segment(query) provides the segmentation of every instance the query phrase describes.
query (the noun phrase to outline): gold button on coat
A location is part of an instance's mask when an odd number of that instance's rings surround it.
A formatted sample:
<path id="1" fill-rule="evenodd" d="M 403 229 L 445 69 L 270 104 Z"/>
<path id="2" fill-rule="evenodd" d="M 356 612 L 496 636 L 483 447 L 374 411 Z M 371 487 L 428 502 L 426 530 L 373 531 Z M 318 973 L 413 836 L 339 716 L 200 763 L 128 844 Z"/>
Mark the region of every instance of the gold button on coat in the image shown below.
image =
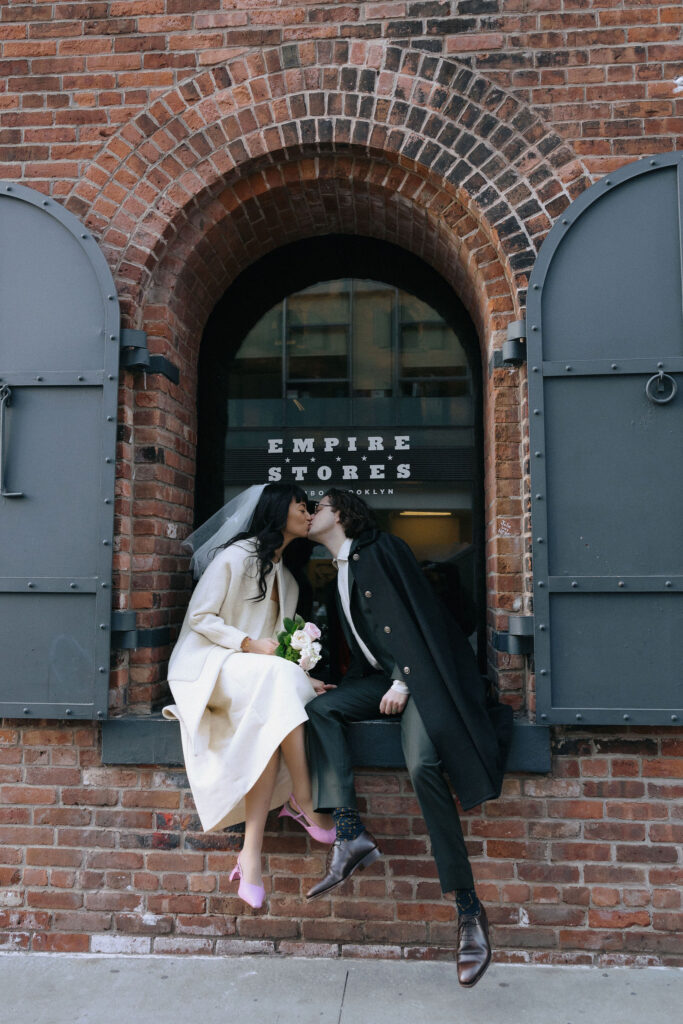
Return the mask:
<path id="1" fill-rule="evenodd" d="M 410 667 L 406 666 L 403 668 L 403 672 L 407 675 L 409 675 L 411 670 L 410 671 Z"/>
<path id="2" fill-rule="evenodd" d="M 368 590 L 364 592 L 364 596 L 367 598 L 371 598 L 372 596 L 372 592 L 369 590 Z"/>
<path id="3" fill-rule="evenodd" d="M 354 561 L 358 561 L 360 556 L 359 555 L 358 553 L 355 553 L 352 557 Z"/>
<path id="4" fill-rule="evenodd" d="M 387 625 L 387 626 L 384 627 L 384 632 L 388 634 L 392 633 L 391 632 L 391 627 Z"/>

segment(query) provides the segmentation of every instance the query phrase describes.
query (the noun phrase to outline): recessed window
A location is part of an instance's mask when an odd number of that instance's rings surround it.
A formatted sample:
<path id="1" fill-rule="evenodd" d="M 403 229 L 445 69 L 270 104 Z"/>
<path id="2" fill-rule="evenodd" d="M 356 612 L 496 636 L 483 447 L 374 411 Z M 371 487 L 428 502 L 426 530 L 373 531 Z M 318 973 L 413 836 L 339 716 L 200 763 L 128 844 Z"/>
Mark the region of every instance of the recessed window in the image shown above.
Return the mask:
<path id="1" fill-rule="evenodd" d="M 404 290 L 373 280 L 343 279 L 316 284 L 282 300 L 262 316 L 240 344 L 231 366 L 228 387 L 228 422 L 232 428 L 280 423 L 284 426 L 373 424 L 381 418 L 385 424 L 429 425 L 447 422 L 465 425 L 472 422 L 471 375 L 466 353 L 455 331 L 424 301 Z"/>
<path id="2" fill-rule="evenodd" d="M 250 483 L 281 480 L 301 483 L 314 503 L 332 485 L 356 491 L 373 507 L 380 526 L 405 540 L 445 597 L 462 591 L 461 607 L 468 611 L 469 632 L 476 634 L 484 668 L 485 605 L 479 350 L 473 325 L 458 298 L 430 268 L 397 249 L 367 239 L 303 241 L 266 259 L 233 285 L 210 319 L 201 367 L 198 493 L 204 518 Z M 318 602 L 335 573 L 327 552 L 316 547 L 307 570 Z M 328 273 L 333 266 L 372 270 L 367 276 Z"/>

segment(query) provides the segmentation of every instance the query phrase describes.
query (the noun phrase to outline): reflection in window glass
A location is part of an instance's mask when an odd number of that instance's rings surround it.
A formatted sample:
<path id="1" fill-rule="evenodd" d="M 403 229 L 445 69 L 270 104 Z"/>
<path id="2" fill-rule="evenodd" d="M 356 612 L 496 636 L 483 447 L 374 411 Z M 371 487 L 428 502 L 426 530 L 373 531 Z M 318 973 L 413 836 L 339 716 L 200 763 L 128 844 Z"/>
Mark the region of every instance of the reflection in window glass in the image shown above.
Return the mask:
<path id="1" fill-rule="evenodd" d="M 235 357 L 229 377 L 228 394 L 229 399 L 270 399 L 282 397 L 282 340 L 283 304 L 279 303 L 264 315 L 246 336 Z"/>
<path id="2" fill-rule="evenodd" d="M 393 353 L 392 339 L 393 333 L 393 312 L 396 289 L 373 282 L 361 281 L 355 283 L 353 309 L 353 393 L 356 397 L 392 397 Z"/>
<path id="3" fill-rule="evenodd" d="M 320 325 L 312 327 L 290 327 L 287 343 L 288 380 L 341 378 L 346 381 L 348 374 L 347 364 L 348 326 Z"/>
<path id="4" fill-rule="evenodd" d="M 269 311 L 248 334 L 237 353 L 230 373 L 229 398 L 247 400 L 284 398 L 292 400 L 315 399 L 396 400 L 393 409 L 385 409 L 387 422 L 425 424 L 439 421 L 444 415 L 443 399 L 463 399 L 471 394 L 471 379 L 466 354 L 455 332 L 431 306 L 407 292 L 376 281 L 344 279 L 319 283 L 289 297 Z M 351 409 L 338 407 L 339 424 L 350 421 Z M 449 409 L 449 416 L 460 422 L 469 409 Z"/>

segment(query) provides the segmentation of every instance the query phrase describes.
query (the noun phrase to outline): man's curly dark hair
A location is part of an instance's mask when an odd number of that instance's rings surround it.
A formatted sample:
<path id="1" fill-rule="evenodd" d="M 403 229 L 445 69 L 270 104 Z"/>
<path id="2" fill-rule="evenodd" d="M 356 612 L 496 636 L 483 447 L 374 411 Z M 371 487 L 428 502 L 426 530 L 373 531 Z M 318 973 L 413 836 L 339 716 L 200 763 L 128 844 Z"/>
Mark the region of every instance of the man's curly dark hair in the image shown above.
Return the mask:
<path id="1" fill-rule="evenodd" d="M 325 494 L 334 510 L 339 513 L 340 523 L 347 538 L 354 539 L 366 530 L 376 527 L 374 514 L 367 504 L 359 497 L 352 492 L 336 488 L 330 488 Z"/>

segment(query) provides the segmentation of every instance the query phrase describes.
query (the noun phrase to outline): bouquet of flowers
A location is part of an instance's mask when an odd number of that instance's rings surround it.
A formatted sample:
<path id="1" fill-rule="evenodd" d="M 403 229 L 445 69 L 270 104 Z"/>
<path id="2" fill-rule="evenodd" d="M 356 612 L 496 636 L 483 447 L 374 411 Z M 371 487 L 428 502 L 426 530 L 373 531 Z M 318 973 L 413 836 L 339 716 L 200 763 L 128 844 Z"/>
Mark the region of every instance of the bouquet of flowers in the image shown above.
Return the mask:
<path id="1" fill-rule="evenodd" d="M 306 672 L 314 668 L 321 658 L 322 648 L 319 642 L 321 635 L 320 629 L 313 622 L 305 622 L 301 616 L 296 615 L 294 619 L 285 618 L 283 623 L 285 628 L 277 635 L 278 645 L 275 654 L 298 665 Z"/>

